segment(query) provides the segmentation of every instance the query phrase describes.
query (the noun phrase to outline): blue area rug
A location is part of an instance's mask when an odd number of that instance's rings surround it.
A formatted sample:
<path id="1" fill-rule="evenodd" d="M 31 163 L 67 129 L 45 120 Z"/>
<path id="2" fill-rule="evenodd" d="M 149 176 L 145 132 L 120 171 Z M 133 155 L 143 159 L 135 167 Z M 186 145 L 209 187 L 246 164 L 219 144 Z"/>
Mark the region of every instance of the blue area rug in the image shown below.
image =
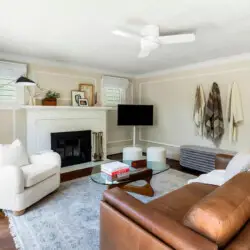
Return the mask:
<path id="1" fill-rule="evenodd" d="M 10 224 L 10 229 L 17 248 L 21 250 L 99 250 L 99 204 L 106 186 L 97 184 L 91 181 L 89 177 L 83 178 L 61 184 L 58 192 L 54 193 L 30 208 L 24 215 L 19 217 L 13 216 L 11 212 L 4 211 L 9 218 Z M 133 196 L 145 203 L 162 195 L 178 188 L 186 184 L 189 179 L 195 176 L 170 169 L 170 170 L 154 176 L 151 183 L 155 191 L 155 197 L 149 197 L 133 194 Z M 142 185 L 138 181 L 136 185 Z"/>

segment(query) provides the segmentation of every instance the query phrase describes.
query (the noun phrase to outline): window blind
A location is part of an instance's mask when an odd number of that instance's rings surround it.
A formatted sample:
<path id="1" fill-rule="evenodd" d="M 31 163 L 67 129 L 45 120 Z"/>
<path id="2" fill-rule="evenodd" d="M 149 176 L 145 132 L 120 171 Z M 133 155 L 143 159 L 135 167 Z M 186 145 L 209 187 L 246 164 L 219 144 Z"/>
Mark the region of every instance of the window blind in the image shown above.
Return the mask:
<path id="1" fill-rule="evenodd" d="M 26 75 L 27 71 L 27 66 L 26 64 L 18 63 L 14 63 L 10 62 L 0 61 L 0 104 L 11 103 L 23 103 L 24 99 L 24 88 L 22 87 L 16 87 L 12 85 L 7 85 L 12 82 L 16 81 L 16 79 L 23 75 Z"/>
<path id="2" fill-rule="evenodd" d="M 126 92 L 129 86 L 129 80 L 124 78 L 113 77 L 109 76 L 103 76 L 102 80 L 102 84 L 103 90 L 102 88 L 103 96 L 103 104 L 106 106 L 117 106 L 118 104 L 122 104 L 127 102 L 126 97 Z"/>
<path id="3" fill-rule="evenodd" d="M 17 94 L 16 87 L 14 86 L 6 85 L 10 83 L 10 80 L 6 80 L 0 79 L 0 102 L 15 102 L 16 100 Z"/>

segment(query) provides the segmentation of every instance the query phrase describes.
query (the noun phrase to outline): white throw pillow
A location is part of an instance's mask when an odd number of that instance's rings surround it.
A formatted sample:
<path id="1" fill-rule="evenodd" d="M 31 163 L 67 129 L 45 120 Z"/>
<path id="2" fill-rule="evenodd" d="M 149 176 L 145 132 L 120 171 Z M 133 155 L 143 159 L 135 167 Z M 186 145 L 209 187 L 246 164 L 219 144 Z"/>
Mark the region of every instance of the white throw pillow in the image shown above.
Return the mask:
<path id="1" fill-rule="evenodd" d="M 250 153 L 242 152 L 241 153 L 237 153 L 232 159 L 229 163 L 226 169 L 225 176 L 225 181 L 227 181 L 239 173 L 242 172 L 248 171 L 250 168 Z"/>
<path id="2" fill-rule="evenodd" d="M 16 140 L 11 144 L 0 144 L 0 166 L 13 165 L 21 167 L 21 166 L 28 165 L 29 163 L 29 159 L 27 153 L 20 140 Z"/>

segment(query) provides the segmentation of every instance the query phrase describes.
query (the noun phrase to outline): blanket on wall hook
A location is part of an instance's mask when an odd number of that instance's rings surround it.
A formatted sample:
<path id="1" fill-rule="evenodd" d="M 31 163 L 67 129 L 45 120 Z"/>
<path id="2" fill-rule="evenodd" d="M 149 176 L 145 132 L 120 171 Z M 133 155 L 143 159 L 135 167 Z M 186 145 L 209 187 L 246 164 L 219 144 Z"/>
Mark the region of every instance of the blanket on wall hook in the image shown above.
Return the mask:
<path id="1" fill-rule="evenodd" d="M 211 89 L 207 102 L 205 114 L 205 124 L 206 134 L 208 138 L 211 138 L 214 143 L 217 144 L 219 143 L 224 133 L 224 125 L 222 107 L 221 101 L 220 90 L 218 84 L 214 82 Z"/>
<path id="2" fill-rule="evenodd" d="M 243 121 L 244 119 L 243 115 L 243 111 L 240 93 L 238 85 L 235 82 L 229 86 L 228 94 L 227 107 L 227 117 L 229 124 L 229 139 L 230 143 L 238 141 L 237 140 L 237 130 L 239 123 Z"/>
<path id="3" fill-rule="evenodd" d="M 200 136 L 203 136 L 204 121 L 205 109 L 206 104 L 205 99 L 204 91 L 203 90 L 202 85 L 198 85 L 196 89 L 195 100 L 193 116 L 193 118 L 197 131 Z"/>

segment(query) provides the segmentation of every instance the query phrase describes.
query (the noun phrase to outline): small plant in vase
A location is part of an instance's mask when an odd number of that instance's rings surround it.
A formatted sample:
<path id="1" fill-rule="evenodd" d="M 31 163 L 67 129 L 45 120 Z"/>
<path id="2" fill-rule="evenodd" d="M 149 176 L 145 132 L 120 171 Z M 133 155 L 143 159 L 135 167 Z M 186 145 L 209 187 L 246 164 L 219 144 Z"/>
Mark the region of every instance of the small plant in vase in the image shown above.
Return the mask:
<path id="1" fill-rule="evenodd" d="M 55 91 L 49 90 L 46 94 L 44 99 L 42 100 L 42 104 L 46 106 L 56 106 L 57 104 L 57 99 L 60 98 L 60 93 L 59 93 Z"/>

